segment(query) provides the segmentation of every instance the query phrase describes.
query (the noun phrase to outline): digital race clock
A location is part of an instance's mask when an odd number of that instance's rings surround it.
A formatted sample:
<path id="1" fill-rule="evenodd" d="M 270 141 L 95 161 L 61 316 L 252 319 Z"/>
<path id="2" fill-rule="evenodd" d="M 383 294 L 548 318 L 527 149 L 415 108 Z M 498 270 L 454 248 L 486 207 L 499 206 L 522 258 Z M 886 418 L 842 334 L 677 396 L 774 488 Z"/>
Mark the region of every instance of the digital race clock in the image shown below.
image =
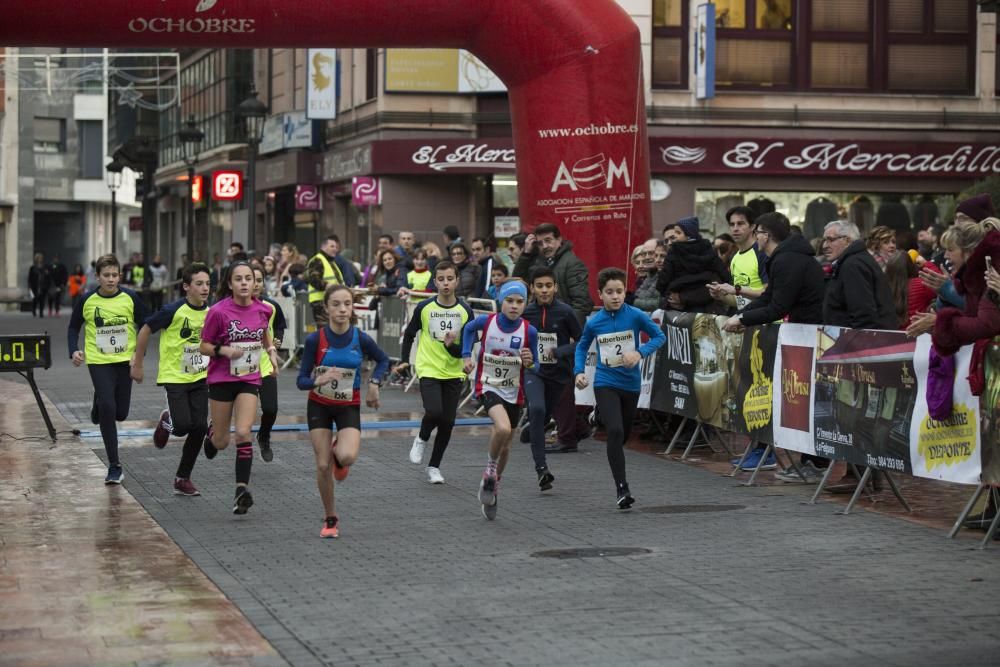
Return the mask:
<path id="1" fill-rule="evenodd" d="M 29 334 L 22 335 L 0 335 L 0 372 L 11 371 L 23 371 L 35 368 L 49 368 L 51 364 L 51 343 L 49 335 Z"/>

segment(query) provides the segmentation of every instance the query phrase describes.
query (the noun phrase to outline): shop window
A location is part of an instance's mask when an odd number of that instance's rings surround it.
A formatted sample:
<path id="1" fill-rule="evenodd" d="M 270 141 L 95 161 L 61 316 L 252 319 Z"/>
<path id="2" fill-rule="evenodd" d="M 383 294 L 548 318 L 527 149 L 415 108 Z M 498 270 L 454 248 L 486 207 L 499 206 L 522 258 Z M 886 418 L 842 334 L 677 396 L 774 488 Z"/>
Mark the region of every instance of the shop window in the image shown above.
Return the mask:
<path id="1" fill-rule="evenodd" d="M 811 30 L 815 32 L 864 33 L 869 30 L 870 20 L 869 7 L 871 3 L 867 0 L 841 0 L 836 3 L 812 3 L 811 8 L 811 17 L 810 24 Z"/>
<path id="2" fill-rule="evenodd" d="M 889 0 L 888 21 L 890 33 L 920 33 L 924 31 L 924 0 Z"/>
<path id="3" fill-rule="evenodd" d="M 717 48 L 716 59 L 716 83 L 717 87 L 750 88 L 791 87 L 793 83 L 792 59 L 793 49 L 795 0 L 729 0 L 716 3 Z"/>
<path id="4" fill-rule="evenodd" d="M 688 76 L 688 17 L 689 5 L 688 0 L 653 0 L 652 84 L 656 88 L 686 88 Z"/>
<path id="5" fill-rule="evenodd" d="M 377 58 L 378 50 L 369 48 L 365 52 L 365 60 L 366 64 L 365 79 L 365 87 L 366 101 L 377 97 L 378 89 L 378 79 Z"/>
<path id="6" fill-rule="evenodd" d="M 755 19 L 756 28 L 764 30 L 784 30 L 791 31 L 793 26 L 792 22 L 793 14 L 793 0 L 758 0 L 756 4 Z"/>
<path id="7" fill-rule="evenodd" d="M 967 48 L 963 45 L 936 45 L 894 44 L 888 48 L 889 62 L 888 84 L 889 90 L 912 90 L 917 83 L 922 91 L 939 91 L 946 92 L 966 89 L 967 71 Z"/>
<path id="8" fill-rule="evenodd" d="M 34 122 L 34 137 L 33 142 L 34 152 L 41 153 L 60 153 L 65 151 L 65 138 L 66 132 L 65 119 L 35 117 Z"/>
<path id="9" fill-rule="evenodd" d="M 885 63 L 885 89 L 891 92 L 972 93 L 975 68 L 975 7 L 972 0 L 888 0 L 888 32 L 884 40 L 879 40 L 878 61 Z"/>
<path id="10" fill-rule="evenodd" d="M 716 26 L 720 28 L 742 29 L 746 27 L 746 0 L 720 0 L 716 3 Z"/>
<path id="11" fill-rule="evenodd" d="M 812 87 L 826 89 L 856 89 L 863 90 L 869 88 L 869 49 L 866 43 L 813 42 L 811 46 L 810 77 Z"/>

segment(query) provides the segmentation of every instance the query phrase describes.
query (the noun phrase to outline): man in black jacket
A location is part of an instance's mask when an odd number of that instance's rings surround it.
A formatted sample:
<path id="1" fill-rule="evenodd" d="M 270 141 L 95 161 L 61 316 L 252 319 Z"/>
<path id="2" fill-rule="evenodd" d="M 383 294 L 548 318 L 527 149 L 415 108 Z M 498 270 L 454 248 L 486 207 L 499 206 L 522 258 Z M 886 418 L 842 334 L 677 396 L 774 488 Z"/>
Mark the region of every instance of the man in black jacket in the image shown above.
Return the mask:
<path id="1" fill-rule="evenodd" d="M 827 224 L 824 229 L 823 246 L 826 257 L 833 265 L 832 273 L 827 286 L 823 309 L 823 324 L 852 328 L 894 330 L 898 328 L 891 291 L 884 273 L 867 249 L 856 226 L 846 221 L 836 221 Z"/>
<path id="2" fill-rule="evenodd" d="M 698 217 L 688 217 L 680 220 L 667 228 L 673 239 L 662 269 L 657 274 L 657 289 L 663 297 L 663 307 L 675 310 L 703 312 L 718 312 L 726 307 L 713 300 L 707 285 L 711 283 L 730 283 L 730 272 L 713 248 L 712 243 L 700 236 Z"/>
<path id="3" fill-rule="evenodd" d="M 815 259 L 815 253 L 811 245 L 801 236 L 791 236 L 789 220 L 782 213 L 765 213 L 757 222 L 756 238 L 758 246 L 768 257 L 766 265 L 770 280 L 762 295 L 753 300 L 738 314 L 730 318 L 725 325 L 726 331 L 738 331 L 744 326 L 758 325 L 782 320 L 787 316 L 790 323 L 823 324 L 823 312 L 825 281 L 823 270 Z"/>

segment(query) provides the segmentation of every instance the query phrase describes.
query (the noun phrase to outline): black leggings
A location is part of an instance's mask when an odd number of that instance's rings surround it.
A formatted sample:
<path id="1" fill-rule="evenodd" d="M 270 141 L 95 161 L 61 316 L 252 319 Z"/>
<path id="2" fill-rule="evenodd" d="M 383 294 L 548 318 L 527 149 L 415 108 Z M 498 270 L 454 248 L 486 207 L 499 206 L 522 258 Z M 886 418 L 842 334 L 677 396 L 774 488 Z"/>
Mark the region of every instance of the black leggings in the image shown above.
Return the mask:
<path id="1" fill-rule="evenodd" d="M 276 420 L 278 409 L 278 390 L 277 379 L 274 375 L 263 376 L 259 396 L 262 414 L 258 431 L 259 437 L 262 436 L 266 439 L 270 437 L 271 430 Z"/>
<path id="2" fill-rule="evenodd" d="M 164 384 L 173 428 L 171 433 L 176 436 L 186 436 L 179 465 L 175 475 L 180 478 L 189 479 L 195 463 L 200 452 L 207 432 L 208 412 L 208 389 L 205 379 L 191 384 Z"/>
<path id="3" fill-rule="evenodd" d="M 598 387 L 594 390 L 598 412 L 607 434 L 607 456 L 616 486 L 627 484 L 625 466 L 624 443 L 629 439 L 632 423 L 636 415 L 639 393 L 608 387 Z"/>
<path id="4" fill-rule="evenodd" d="M 99 424 L 108 460 L 110 466 L 119 466 L 117 426 L 115 422 L 127 419 L 129 413 L 132 383 L 129 373 L 129 361 L 116 363 L 88 365 L 95 391 L 94 400 L 97 406 Z"/>
<path id="5" fill-rule="evenodd" d="M 546 466 L 545 445 L 545 426 L 561 398 L 566 388 L 566 383 L 557 382 L 529 371 L 524 373 L 524 391 L 528 405 L 529 430 L 532 456 L 534 460 L 536 471 Z"/>
<path id="6" fill-rule="evenodd" d="M 449 379 L 421 378 L 419 382 L 425 415 L 422 420 L 419 435 L 421 440 L 427 441 L 433 429 L 437 428 L 432 454 L 429 463 L 429 467 L 439 467 L 445 451 L 449 443 L 461 397 L 461 393 L 464 382 L 462 379 Z"/>
<path id="7" fill-rule="evenodd" d="M 47 297 L 43 294 L 34 296 L 32 303 L 32 313 L 34 317 L 37 309 L 37 317 L 44 317 L 45 305 Z"/>

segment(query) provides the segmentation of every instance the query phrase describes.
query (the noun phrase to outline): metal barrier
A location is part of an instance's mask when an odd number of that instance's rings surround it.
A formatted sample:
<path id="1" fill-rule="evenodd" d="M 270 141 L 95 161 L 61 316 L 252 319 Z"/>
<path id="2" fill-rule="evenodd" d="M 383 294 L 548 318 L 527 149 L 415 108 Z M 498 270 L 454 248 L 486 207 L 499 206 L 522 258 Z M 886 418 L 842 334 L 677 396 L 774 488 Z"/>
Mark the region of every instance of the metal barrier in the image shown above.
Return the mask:
<path id="1" fill-rule="evenodd" d="M 379 325 L 377 331 L 377 345 L 392 359 L 400 359 L 402 348 L 402 335 L 408 322 L 407 317 L 408 311 L 406 299 L 394 297 L 384 297 L 379 300 L 378 312 L 379 318 Z"/>

